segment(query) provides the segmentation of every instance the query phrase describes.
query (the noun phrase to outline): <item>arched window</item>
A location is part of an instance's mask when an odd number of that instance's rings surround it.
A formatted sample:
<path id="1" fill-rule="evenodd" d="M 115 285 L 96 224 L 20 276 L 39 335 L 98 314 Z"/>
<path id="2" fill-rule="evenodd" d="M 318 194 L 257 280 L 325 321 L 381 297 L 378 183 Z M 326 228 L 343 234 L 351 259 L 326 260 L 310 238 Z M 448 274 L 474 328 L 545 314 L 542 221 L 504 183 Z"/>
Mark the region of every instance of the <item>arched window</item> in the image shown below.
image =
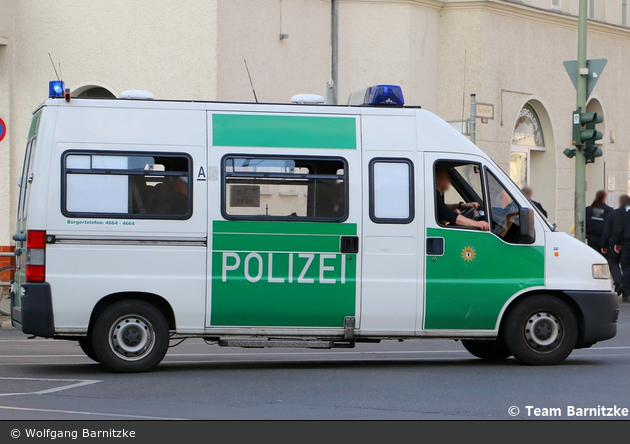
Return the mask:
<path id="1" fill-rule="evenodd" d="M 115 95 L 107 89 L 99 86 L 89 86 L 80 88 L 73 93 L 74 97 L 85 98 L 115 98 Z"/>
<path id="2" fill-rule="evenodd" d="M 541 123 L 537 114 L 533 107 L 529 104 L 525 104 L 520 111 L 516 121 L 512 137 L 510 159 L 510 176 L 515 183 L 521 188 L 530 185 L 531 155 L 531 151 L 545 151 L 545 140 Z"/>

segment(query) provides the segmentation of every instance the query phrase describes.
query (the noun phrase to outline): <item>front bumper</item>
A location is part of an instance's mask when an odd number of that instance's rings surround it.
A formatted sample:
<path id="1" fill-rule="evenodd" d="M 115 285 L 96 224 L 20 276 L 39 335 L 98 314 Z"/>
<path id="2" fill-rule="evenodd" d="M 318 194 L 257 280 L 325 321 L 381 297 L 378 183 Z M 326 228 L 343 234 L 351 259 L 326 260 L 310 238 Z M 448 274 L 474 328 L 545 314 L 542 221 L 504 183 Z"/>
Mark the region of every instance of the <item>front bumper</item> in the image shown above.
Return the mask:
<path id="1" fill-rule="evenodd" d="M 601 291 L 600 292 L 588 291 L 565 291 L 566 296 L 575 302 L 579 308 L 582 316 L 581 335 L 578 346 L 587 347 L 597 342 L 613 338 L 617 332 L 617 321 L 619 313 L 619 301 L 617 293 Z"/>
<path id="2" fill-rule="evenodd" d="M 51 288 L 48 283 L 23 283 L 22 287 L 24 291 L 21 297 L 21 307 L 12 307 L 11 313 L 12 315 L 12 324 L 17 328 L 21 328 L 22 332 L 28 334 L 51 339 L 54 335 L 54 321 Z"/>

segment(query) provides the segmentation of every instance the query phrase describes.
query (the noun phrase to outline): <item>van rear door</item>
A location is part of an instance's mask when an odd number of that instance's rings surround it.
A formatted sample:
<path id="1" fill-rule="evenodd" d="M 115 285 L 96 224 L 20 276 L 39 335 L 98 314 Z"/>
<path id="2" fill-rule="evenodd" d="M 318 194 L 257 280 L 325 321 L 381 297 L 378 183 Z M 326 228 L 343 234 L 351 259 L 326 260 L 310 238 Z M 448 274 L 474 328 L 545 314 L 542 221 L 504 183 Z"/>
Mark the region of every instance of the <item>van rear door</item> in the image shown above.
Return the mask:
<path id="1" fill-rule="evenodd" d="M 19 306 L 20 308 L 21 285 L 25 279 L 26 251 L 25 253 L 28 207 L 28 203 L 31 193 L 32 185 L 34 178 L 34 168 L 37 144 L 37 137 L 42 115 L 44 108 L 40 108 L 33 116 L 31 122 L 23 163 L 22 175 L 19 180 L 19 196 L 17 213 L 16 234 L 13 236 L 16 243 L 16 250 L 18 254 L 16 258 L 16 264 L 15 283 L 12 289 L 12 305 L 18 307 L 14 317 L 17 322 L 21 322 Z"/>

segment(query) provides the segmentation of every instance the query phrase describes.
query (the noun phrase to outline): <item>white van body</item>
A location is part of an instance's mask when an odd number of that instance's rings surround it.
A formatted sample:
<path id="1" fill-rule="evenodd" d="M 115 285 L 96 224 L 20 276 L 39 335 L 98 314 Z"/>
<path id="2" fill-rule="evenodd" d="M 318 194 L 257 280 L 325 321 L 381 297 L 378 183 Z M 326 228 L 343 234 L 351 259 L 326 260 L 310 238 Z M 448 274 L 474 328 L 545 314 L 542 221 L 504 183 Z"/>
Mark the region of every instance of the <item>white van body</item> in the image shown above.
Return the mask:
<path id="1" fill-rule="evenodd" d="M 16 240 L 18 270 L 14 289 L 13 325 L 37 336 L 80 340 L 87 354 L 114 370 L 131 371 L 144 370 L 141 353 L 131 359 L 115 355 L 124 365 L 118 368 L 94 340 L 100 315 L 125 300 L 143 301 L 161 313 L 173 337 L 195 336 L 216 339 L 222 345 L 333 347 L 383 339 L 431 337 L 466 339 L 468 345 L 508 344 L 509 354 L 526 363 L 554 363 L 561 360 L 543 338 L 533 339 L 544 352 L 522 351 L 505 335 L 522 327 L 506 325 L 507 314 L 525 300 L 563 304 L 564 308 L 541 307 L 539 312 L 549 314 L 550 339 L 571 341 L 570 349 L 588 346 L 616 335 L 617 295 L 612 292 L 605 258 L 570 236 L 553 230 L 516 186 L 489 157 L 437 116 L 419 108 L 251 104 L 154 100 L 50 99 L 36 110 L 27 149 L 21 189 Z M 445 224 L 436 218 L 435 165 L 446 167 L 463 203 L 473 193 L 481 205 L 481 217 L 492 221 L 489 233 Z M 164 218 L 146 207 L 151 194 L 168 186 L 182 186 L 187 202 Z M 45 245 L 27 244 L 31 232 L 45 234 Z M 136 338 L 157 348 L 158 333 Z M 136 321 L 149 332 L 153 327 L 148 314 Z M 574 319 L 562 320 L 565 307 Z M 105 343 L 120 345 L 112 335 Z"/>

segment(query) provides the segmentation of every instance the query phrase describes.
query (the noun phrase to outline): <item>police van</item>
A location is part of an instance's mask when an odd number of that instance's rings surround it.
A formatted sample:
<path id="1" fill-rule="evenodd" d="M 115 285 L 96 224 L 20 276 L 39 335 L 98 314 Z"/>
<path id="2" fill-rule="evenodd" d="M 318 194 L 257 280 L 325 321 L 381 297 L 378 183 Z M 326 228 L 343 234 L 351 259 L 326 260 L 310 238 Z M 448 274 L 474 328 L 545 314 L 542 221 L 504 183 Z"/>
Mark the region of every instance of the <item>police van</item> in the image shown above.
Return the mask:
<path id="1" fill-rule="evenodd" d="M 300 96 L 291 104 L 266 104 L 155 100 L 147 93 L 131 90 L 118 99 L 73 99 L 59 82 L 53 81 L 49 99 L 34 111 L 21 176 L 16 235 L 17 274 L 12 290 L 12 324 L 28 335 L 77 341 L 86 355 L 114 372 L 144 372 L 160 364 L 172 339 L 198 336 L 221 346 L 333 348 L 389 339 L 446 338 L 459 339 L 470 353 L 487 361 L 513 358 L 526 365 L 558 364 L 574 350 L 615 336 L 619 299 L 611 290 L 608 267 L 602 256 L 565 233 L 556 232 L 495 162 L 448 124 L 427 110 L 404 106 L 401 88 L 384 84 L 353 93 L 347 106 L 328 106 Z M 486 223 L 487 230 L 439 219 L 436 210 L 439 198 L 462 218 Z M 448 175 L 449 189 L 436 192 L 436 172 Z"/>

